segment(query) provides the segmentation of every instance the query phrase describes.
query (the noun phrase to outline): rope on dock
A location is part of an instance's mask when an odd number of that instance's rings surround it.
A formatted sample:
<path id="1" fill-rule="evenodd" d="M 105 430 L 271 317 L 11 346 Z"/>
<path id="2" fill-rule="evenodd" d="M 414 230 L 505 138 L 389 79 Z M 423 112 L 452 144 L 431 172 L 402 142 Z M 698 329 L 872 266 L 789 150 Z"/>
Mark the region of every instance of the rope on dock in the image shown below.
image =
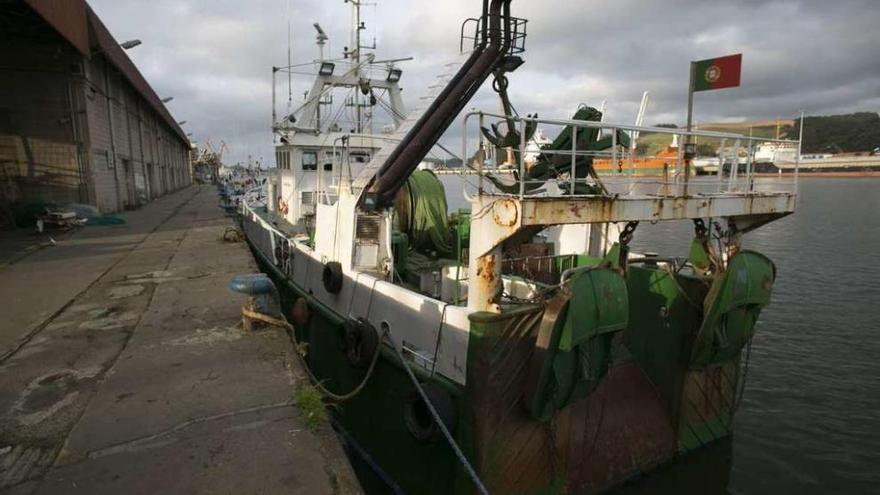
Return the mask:
<path id="1" fill-rule="evenodd" d="M 324 396 L 335 401 L 340 402 L 348 400 L 360 393 L 367 383 L 372 375 L 379 357 L 381 350 L 381 345 L 377 345 L 364 378 L 355 389 L 345 394 L 337 394 L 328 390 L 314 374 L 306 361 L 300 351 L 301 347 L 296 338 L 294 326 L 285 319 L 280 319 L 244 308 L 242 308 L 242 316 L 263 322 L 267 324 L 284 328 L 294 346 L 294 350 L 300 361 L 305 371 L 314 385 Z"/>
<path id="2" fill-rule="evenodd" d="M 371 377 L 381 351 L 381 345 L 377 346 L 364 379 L 355 389 L 348 393 L 343 395 L 336 394 L 326 389 L 311 370 L 300 352 L 300 345 L 296 338 L 293 325 L 284 319 L 280 319 L 258 312 L 242 308 L 242 315 L 286 330 L 295 348 L 295 353 L 299 358 L 306 372 L 317 389 L 324 395 L 331 399 L 342 402 L 356 396 L 364 387 Z M 383 339 L 387 338 L 413 384 L 447 442 L 477 488 L 479 493 L 483 495 L 489 495 L 488 491 L 456 442 L 410 367 L 387 328 L 379 338 Z"/>
<path id="3" fill-rule="evenodd" d="M 245 241 L 244 233 L 239 229 L 235 227 L 227 227 L 224 232 L 222 237 L 224 241 L 236 243 Z"/>

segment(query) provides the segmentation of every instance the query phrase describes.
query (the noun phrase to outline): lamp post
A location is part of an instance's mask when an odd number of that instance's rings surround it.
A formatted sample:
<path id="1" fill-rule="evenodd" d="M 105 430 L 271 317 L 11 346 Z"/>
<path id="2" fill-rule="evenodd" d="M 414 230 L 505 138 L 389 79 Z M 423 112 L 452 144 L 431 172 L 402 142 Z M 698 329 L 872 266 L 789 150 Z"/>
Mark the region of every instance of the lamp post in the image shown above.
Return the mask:
<path id="1" fill-rule="evenodd" d="M 135 47 L 142 44 L 142 41 L 138 39 L 132 39 L 134 40 L 129 40 L 119 44 L 122 48 L 127 50 Z"/>

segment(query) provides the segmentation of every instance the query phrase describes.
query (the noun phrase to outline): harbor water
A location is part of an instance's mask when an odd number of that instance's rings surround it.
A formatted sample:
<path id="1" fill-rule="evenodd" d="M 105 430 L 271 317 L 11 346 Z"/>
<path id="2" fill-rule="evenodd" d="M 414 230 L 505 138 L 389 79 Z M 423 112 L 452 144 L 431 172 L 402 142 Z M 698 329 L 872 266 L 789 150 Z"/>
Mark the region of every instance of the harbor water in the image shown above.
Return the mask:
<path id="1" fill-rule="evenodd" d="M 751 350 L 745 394 L 737 415 L 732 442 L 721 443 L 643 477 L 618 490 L 623 493 L 835 494 L 880 493 L 880 331 L 880 262 L 875 258 L 880 244 L 880 179 L 802 178 L 796 213 L 746 235 L 743 247 L 764 253 L 776 263 L 778 274 L 771 305 L 762 313 Z M 632 242 L 634 249 L 652 250 L 668 256 L 685 256 L 693 234 L 690 222 L 667 225 L 640 224 Z M 445 177 L 451 208 L 466 207 L 457 178 Z"/>

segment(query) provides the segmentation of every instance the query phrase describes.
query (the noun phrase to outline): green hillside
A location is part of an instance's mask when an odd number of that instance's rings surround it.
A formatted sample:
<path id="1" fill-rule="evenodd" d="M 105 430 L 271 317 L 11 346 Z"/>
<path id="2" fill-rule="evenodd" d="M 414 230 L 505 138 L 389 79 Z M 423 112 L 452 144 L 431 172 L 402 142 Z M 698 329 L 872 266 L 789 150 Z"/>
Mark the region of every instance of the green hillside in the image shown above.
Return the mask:
<path id="1" fill-rule="evenodd" d="M 748 136 L 751 128 L 751 134 L 757 137 L 770 138 L 776 136 L 776 123 L 769 121 L 751 121 L 736 123 L 707 123 L 698 125 L 696 130 L 731 133 Z M 656 133 L 642 133 L 637 142 L 638 154 L 645 156 L 652 156 L 670 144 L 672 135 Z M 703 156 L 714 155 L 720 144 L 720 139 L 698 138 L 696 142 L 698 149 L 698 155 Z M 781 121 L 780 129 L 781 137 L 784 137 L 785 129 L 791 125 L 792 121 Z M 732 142 L 726 144 L 731 147 Z"/>
<path id="2" fill-rule="evenodd" d="M 807 153 L 827 152 L 831 153 L 848 152 L 869 152 L 880 146 L 880 114 L 873 112 L 859 112 L 854 114 L 823 116 L 809 116 L 804 119 L 804 128 L 803 151 Z M 796 119 L 786 131 L 792 139 L 797 139 L 799 128 L 799 119 Z"/>
<path id="3" fill-rule="evenodd" d="M 880 115 L 873 112 L 861 112 L 853 114 L 824 116 L 807 116 L 804 121 L 804 136 L 803 153 L 830 152 L 868 152 L 880 146 Z M 700 130 L 731 133 L 748 136 L 750 132 L 753 136 L 770 138 L 776 136 L 778 124 L 774 121 L 763 120 L 731 123 L 702 123 L 696 128 Z M 641 134 L 638 143 L 638 152 L 643 155 L 653 155 L 668 145 L 671 139 L 669 135 L 654 133 Z M 780 129 L 779 135 L 783 138 L 798 139 L 799 119 L 779 121 Z M 720 140 L 699 138 L 697 142 L 699 155 L 713 155 L 720 144 Z M 661 124 L 664 128 L 672 124 Z"/>

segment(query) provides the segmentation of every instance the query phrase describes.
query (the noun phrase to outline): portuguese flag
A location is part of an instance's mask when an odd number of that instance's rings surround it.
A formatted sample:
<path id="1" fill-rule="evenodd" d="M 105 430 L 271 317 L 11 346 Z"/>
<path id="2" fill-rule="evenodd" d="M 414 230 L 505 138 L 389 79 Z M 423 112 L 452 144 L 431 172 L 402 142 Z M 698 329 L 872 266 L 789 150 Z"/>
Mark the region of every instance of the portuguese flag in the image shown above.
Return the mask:
<path id="1" fill-rule="evenodd" d="M 736 54 L 717 58 L 692 62 L 693 78 L 694 83 L 693 87 L 693 91 L 699 91 L 712 90 L 740 86 L 740 81 L 742 54 Z"/>

